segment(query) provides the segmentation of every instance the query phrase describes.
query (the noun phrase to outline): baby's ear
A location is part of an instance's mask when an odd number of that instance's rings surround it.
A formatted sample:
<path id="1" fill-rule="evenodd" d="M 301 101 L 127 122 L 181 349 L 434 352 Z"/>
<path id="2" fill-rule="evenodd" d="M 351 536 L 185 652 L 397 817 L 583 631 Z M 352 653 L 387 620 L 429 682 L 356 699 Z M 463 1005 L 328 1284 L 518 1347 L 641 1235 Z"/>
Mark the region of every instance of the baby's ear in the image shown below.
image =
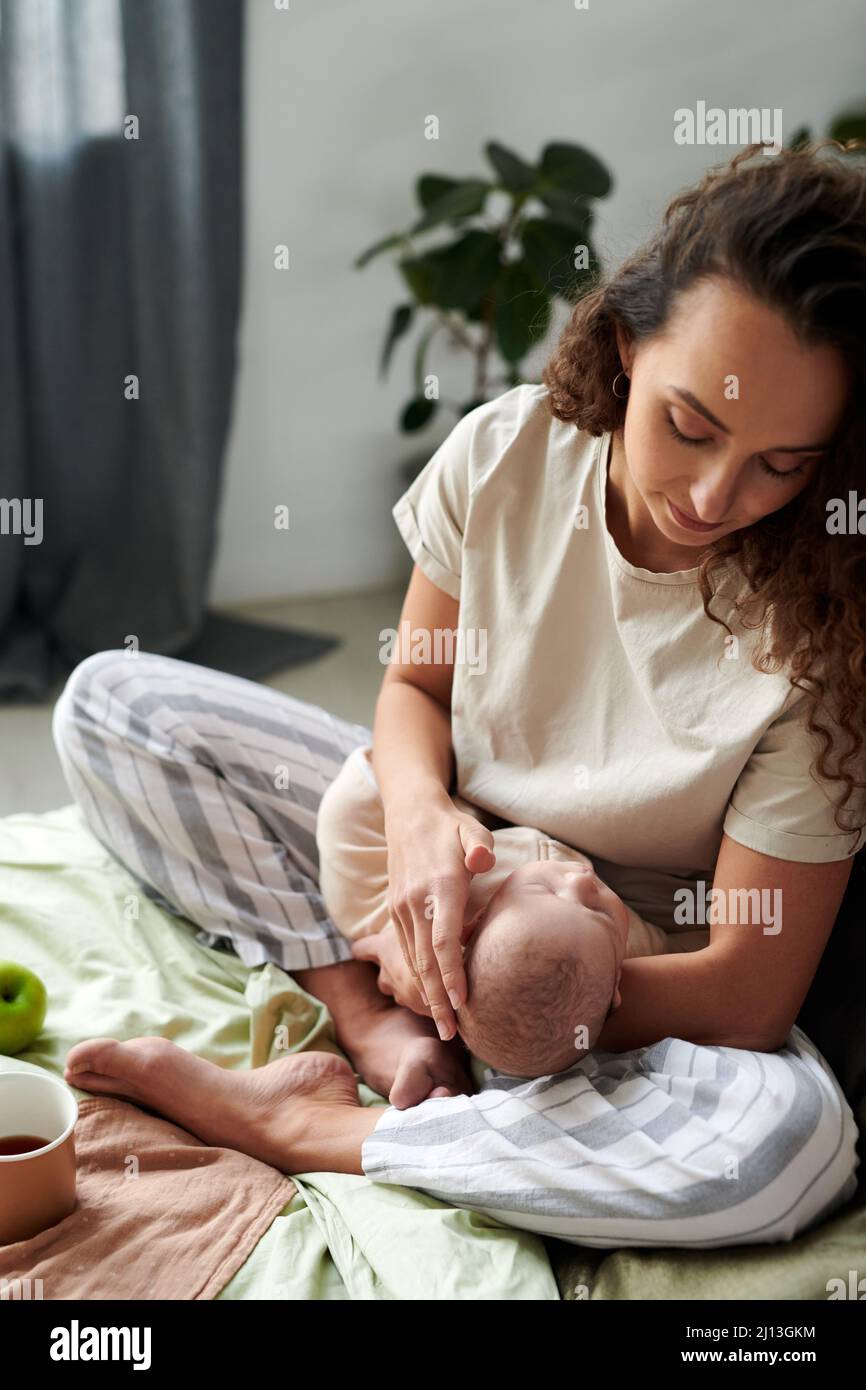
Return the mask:
<path id="1" fill-rule="evenodd" d="M 617 981 L 614 990 L 609 1012 L 608 1017 L 615 1011 L 620 1008 L 622 1001 L 619 983 L 621 976 L 621 972 L 617 976 Z"/>
<path id="2" fill-rule="evenodd" d="M 482 905 L 469 917 L 465 919 L 461 936 L 461 944 L 465 944 L 475 929 L 484 911 L 484 906 Z"/>

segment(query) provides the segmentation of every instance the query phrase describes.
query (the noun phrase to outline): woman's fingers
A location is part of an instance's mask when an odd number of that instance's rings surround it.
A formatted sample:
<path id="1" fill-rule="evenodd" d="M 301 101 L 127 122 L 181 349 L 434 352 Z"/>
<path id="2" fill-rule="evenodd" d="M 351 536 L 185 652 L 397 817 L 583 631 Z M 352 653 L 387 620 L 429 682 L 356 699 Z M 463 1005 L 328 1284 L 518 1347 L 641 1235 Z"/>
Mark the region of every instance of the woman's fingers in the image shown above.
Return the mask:
<path id="1" fill-rule="evenodd" d="M 423 1016 L 430 1016 L 426 1002 L 423 998 L 415 977 L 407 965 L 404 954 L 396 947 L 395 936 L 399 941 L 399 932 L 390 924 L 381 931 L 359 938 L 353 942 L 352 953 L 355 958 L 365 960 L 378 966 L 377 985 L 380 992 L 393 999 L 397 1003 Z"/>
<path id="2" fill-rule="evenodd" d="M 402 914 L 396 903 L 388 899 L 389 925 L 393 930 L 401 949 L 406 966 L 412 976 L 419 993 L 423 993 L 414 958 L 414 926 L 411 913 L 407 907 Z"/>
<path id="3" fill-rule="evenodd" d="M 422 983 L 408 945 L 405 931 L 395 922 L 393 929 L 401 951 L 405 965 L 413 980 L 416 988 L 424 1003 L 427 1003 Z"/>
<path id="4" fill-rule="evenodd" d="M 392 919 L 380 934 L 382 968 L 387 964 L 395 982 L 394 996 L 397 1002 L 415 1012 L 431 1016 L 422 985 L 407 947 L 404 936 Z"/>
<path id="5" fill-rule="evenodd" d="M 459 827 L 460 840 L 464 851 L 464 866 L 473 874 L 486 872 L 495 865 L 495 843 L 492 833 L 478 822 L 460 822 Z"/>
<path id="6" fill-rule="evenodd" d="M 472 875 L 489 871 L 495 864 L 493 833 L 471 816 L 433 811 L 432 826 L 415 818 L 387 824 L 389 849 L 387 906 L 403 959 L 389 969 L 398 1002 L 407 989 L 416 994 L 423 1008 L 434 1020 L 442 1040 L 453 1038 L 457 1028 L 455 1012 L 466 1000 L 467 987 L 463 963 L 464 915 Z M 427 878 L 431 864 L 435 866 L 432 878 Z"/>
<path id="7" fill-rule="evenodd" d="M 431 1013 L 442 1039 L 447 1040 L 454 1036 L 457 1028 L 455 1011 L 466 999 L 466 984 L 463 966 L 462 933 L 466 893 L 464 887 L 452 882 L 442 882 L 426 897 L 423 916 L 415 919 L 415 961 Z"/>

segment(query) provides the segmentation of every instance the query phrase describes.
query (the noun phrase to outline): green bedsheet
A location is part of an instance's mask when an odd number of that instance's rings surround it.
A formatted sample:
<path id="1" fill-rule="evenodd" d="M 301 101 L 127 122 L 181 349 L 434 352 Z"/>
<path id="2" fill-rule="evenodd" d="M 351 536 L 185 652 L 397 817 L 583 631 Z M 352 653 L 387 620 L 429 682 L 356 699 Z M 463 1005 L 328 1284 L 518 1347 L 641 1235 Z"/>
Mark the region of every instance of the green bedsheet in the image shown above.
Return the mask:
<path id="1" fill-rule="evenodd" d="M 485 1216 L 450 1207 L 411 1189 L 374 1183 L 361 1176 L 313 1173 L 299 1175 L 299 1190 L 219 1297 L 243 1299 L 669 1299 L 825 1299 L 827 1279 L 866 1272 L 866 1204 L 862 1195 L 820 1229 L 789 1244 L 709 1251 L 589 1249 L 514 1231 Z M 272 964 L 251 970 L 232 955 L 198 945 L 193 925 L 158 908 L 88 831 L 75 805 L 54 812 L 0 818 L 0 958 L 26 963 L 45 980 L 51 1002 L 45 1027 L 35 1047 L 0 1066 L 40 1066 L 60 1075 L 70 1046 L 86 1037 L 161 1034 L 220 1065 L 242 1068 L 268 1061 L 277 1025 L 287 1026 L 290 1051 L 311 1048 L 337 1051 L 329 1011 Z M 854 1107 L 862 1131 L 866 1126 L 866 1104 Z M 362 1085 L 362 1102 L 369 1104 L 381 1099 Z M 129 911 L 131 901 L 138 902 L 138 919 Z"/>
<path id="2" fill-rule="evenodd" d="M 75 1043 L 89 1036 L 163 1035 L 203 1057 L 233 1069 L 267 1062 L 278 1025 L 288 1028 L 288 1050 L 318 1049 L 337 1052 L 329 1011 L 274 964 L 250 970 L 232 954 L 199 945 L 192 925 L 156 906 L 89 832 L 74 804 L 54 812 L 0 818 L 0 957 L 26 964 L 46 982 L 50 1004 L 44 1029 L 33 1048 L 12 1059 L 0 1058 L 0 1067 L 38 1065 L 62 1077 L 65 1056 Z M 504 1227 L 491 1218 L 448 1206 L 415 1191 L 342 1174 L 310 1173 L 298 1177 L 299 1194 L 283 1210 L 219 1297 L 251 1299 L 558 1299 L 557 1286 L 542 1239 Z M 382 1099 L 362 1086 L 362 1102 L 369 1104 Z"/>

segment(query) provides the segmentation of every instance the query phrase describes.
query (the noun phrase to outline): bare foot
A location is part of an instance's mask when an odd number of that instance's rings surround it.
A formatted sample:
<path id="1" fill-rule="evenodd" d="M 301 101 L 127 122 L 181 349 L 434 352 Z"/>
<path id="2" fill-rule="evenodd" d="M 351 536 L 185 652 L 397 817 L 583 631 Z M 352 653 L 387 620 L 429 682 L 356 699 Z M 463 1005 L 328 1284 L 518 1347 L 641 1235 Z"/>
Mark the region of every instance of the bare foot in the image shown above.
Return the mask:
<path id="1" fill-rule="evenodd" d="M 213 1146 L 237 1149 L 284 1171 L 290 1148 L 288 1141 L 301 1100 L 359 1106 L 357 1082 L 347 1061 L 327 1052 L 294 1053 L 253 1070 L 238 1071 L 221 1068 L 161 1037 L 145 1037 L 125 1042 L 99 1037 L 76 1044 L 68 1053 L 64 1075 L 68 1083 L 83 1090 L 119 1096 L 151 1108 Z"/>
<path id="2" fill-rule="evenodd" d="M 433 1022 L 397 1005 L 390 1005 L 358 1017 L 339 1030 L 338 1041 L 367 1085 L 397 1108 L 405 1109 L 431 1097 L 471 1093 L 475 1090 L 467 1068 L 465 1049 L 459 1037 L 446 1042 L 441 1041 Z"/>

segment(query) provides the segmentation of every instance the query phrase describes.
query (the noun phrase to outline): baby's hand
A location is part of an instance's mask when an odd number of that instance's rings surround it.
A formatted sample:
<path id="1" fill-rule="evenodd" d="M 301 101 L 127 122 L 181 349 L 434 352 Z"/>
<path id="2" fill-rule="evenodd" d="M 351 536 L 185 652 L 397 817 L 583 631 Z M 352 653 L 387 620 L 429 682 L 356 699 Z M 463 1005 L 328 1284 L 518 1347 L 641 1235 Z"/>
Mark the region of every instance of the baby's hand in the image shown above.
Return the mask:
<path id="1" fill-rule="evenodd" d="M 425 1100 L 462 1094 L 472 1095 L 476 1088 L 470 1074 L 465 1047 L 455 1045 L 455 1041 L 444 1042 L 434 1037 L 416 1037 L 407 1043 L 400 1058 L 394 1082 L 388 1096 L 389 1103 L 397 1109 L 406 1109 L 421 1103 Z"/>
<path id="2" fill-rule="evenodd" d="M 369 961 L 379 967 L 378 987 L 381 992 L 394 998 L 395 1002 L 425 1017 L 432 1018 L 432 1012 L 422 992 L 417 978 L 414 974 L 403 947 L 401 934 L 397 932 L 393 921 L 389 920 L 388 924 L 380 931 L 360 938 L 354 942 L 352 950 L 354 958 Z"/>

